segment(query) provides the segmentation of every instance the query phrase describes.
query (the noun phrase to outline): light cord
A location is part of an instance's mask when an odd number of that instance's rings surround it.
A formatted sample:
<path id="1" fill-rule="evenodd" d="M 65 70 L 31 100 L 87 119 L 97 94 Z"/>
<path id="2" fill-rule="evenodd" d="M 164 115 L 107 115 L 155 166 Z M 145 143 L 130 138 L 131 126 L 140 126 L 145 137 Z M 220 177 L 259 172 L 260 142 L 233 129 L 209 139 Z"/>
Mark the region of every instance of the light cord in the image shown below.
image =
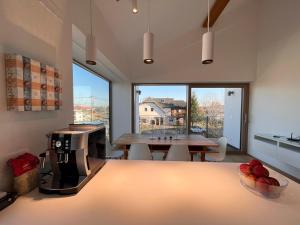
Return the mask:
<path id="1" fill-rule="evenodd" d="M 208 28 L 207 26 L 208 29 L 208 33 L 210 30 L 210 0 L 208 0 L 208 20 L 207 24 Z"/>
<path id="2" fill-rule="evenodd" d="M 148 32 L 150 32 L 150 26 L 151 16 L 150 12 L 151 14 L 150 7 L 150 0 L 147 1 L 148 5 L 148 11 L 147 9 L 148 13 L 147 12 L 148 16 Z"/>
<path id="3" fill-rule="evenodd" d="M 90 27 L 91 37 L 93 33 L 92 19 L 92 0 L 90 0 Z"/>

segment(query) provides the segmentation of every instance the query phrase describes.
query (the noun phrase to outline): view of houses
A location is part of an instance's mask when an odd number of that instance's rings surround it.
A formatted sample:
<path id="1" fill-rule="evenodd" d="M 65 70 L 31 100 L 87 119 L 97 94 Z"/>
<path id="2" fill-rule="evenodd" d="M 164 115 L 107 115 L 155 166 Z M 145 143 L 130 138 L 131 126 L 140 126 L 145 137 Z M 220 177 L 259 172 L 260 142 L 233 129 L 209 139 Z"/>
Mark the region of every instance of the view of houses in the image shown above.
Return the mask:
<path id="1" fill-rule="evenodd" d="M 138 111 L 139 113 L 139 129 L 140 133 L 149 134 L 153 132 L 157 134 L 181 134 L 187 132 L 187 103 L 183 100 L 177 100 L 173 98 L 161 98 L 147 97 L 139 103 Z M 199 99 L 199 96 L 192 92 L 191 104 L 190 133 L 199 134 L 209 137 L 220 137 L 223 135 L 224 125 L 224 103 L 214 98 Z M 74 119 L 75 123 L 102 123 L 106 125 L 107 129 L 109 129 L 109 111 L 108 106 L 101 106 L 95 97 L 92 96 L 83 100 L 81 99 L 75 99 L 74 110 Z"/>
<path id="2" fill-rule="evenodd" d="M 187 129 L 187 103 L 183 100 L 178 100 L 171 98 L 156 98 L 148 97 L 139 103 L 140 133 L 151 133 L 154 129 L 155 132 L 180 133 L 185 133 Z M 191 115 L 190 128 L 192 133 L 200 134 L 211 137 L 219 137 L 223 135 L 224 117 L 224 103 L 214 100 L 202 102 L 200 103 L 196 95 L 193 95 L 191 105 Z"/>
<path id="3" fill-rule="evenodd" d="M 175 100 L 172 98 L 154 98 L 148 97 L 142 101 L 139 105 L 140 127 L 140 131 L 143 133 L 147 133 L 153 129 L 160 130 L 169 130 L 182 129 L 186 129 L 186 102 L 182 100 Z"/>
<path id="4" fill-rule="evenodd" d="M 106 127 L 108 133 L 109 127 L 109 107 L 107 106 L 101 106 L 98 102 L 97 104 L 97 100 L 95 97 L 91 96 L 84 101 L 75 98 L 74 101 L 74 123 L 97 123 L 95 124 L 103 123 Z"/>
<path id="5" fill-rule="evenodd" d="M 94 107 L 83 105 L 74 105 L 74 114 L 75 122 L 94 122 L 105 123 L 106 119 L 107 121 L 109 117 L 109 115 L 107 107 L 99 106 L 94 106 Z"/>

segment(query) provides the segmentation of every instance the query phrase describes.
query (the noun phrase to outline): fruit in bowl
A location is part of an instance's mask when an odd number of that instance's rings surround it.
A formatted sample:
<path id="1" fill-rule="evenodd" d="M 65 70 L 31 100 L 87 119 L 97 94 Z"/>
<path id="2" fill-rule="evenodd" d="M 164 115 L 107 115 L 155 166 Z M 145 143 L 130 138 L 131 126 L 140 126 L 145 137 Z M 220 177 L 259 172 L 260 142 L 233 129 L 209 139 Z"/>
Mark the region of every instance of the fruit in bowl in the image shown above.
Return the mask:
<path id="1" fill-rule="evenodd" d="M 260 177 L 268 177 L 269 175 L 269 171 L 264 167 L 260 165 L 255 165 L 257 166 L 251 167 L 251 171 L 253 175 L 259 178 Z"/>
<path id="2" fill-rule="evenodd" d="M 252 167 L 259 166 L 263 166 L 263 164 L 258 160 L 254 159 L 250 161 L 249 162 L 248 164 Z"/>
<path id="3" fill-rule="evenodd" d="M 243 174 L 247 176 L 251 174 L 251 166 L 248 164 L 245 163 L 240 165 L 240 170 Z"/>
<path id="4" fill-rule="evenodd" d="M 264 167 L 262 163 L 258 160 L 251 160 L 250 162 L 241 164 L 239 168 L 240 172 L 240 178 L 241 184 L 249 190 L 257 194 L 259 194 L 269 198 L 274 198 L 279 197 L 282 191 L 287 187 L 288 183 L 288 182 L 284 177 L 277 174 L 276 177 L 270 177 L 270 173 L 267 168 Z"/>

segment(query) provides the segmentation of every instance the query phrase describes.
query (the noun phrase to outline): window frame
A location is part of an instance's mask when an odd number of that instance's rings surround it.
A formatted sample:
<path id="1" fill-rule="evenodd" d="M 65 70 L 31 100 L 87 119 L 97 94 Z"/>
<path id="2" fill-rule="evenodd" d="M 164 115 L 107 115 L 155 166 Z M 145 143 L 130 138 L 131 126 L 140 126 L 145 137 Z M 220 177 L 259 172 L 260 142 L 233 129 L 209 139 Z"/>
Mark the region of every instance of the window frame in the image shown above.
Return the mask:
<path id="1" fill-rule="evenodd" d="M 112 104 L 112 81 L 107 78 L 99 73 L 83 64 L 78 61 L 74 59 L 73 58 L 72 64 L 75 64 L 80 67 L 86 70 L 92 74 L 108 82 L 109 86 L 109 140 L 111 143 L 112 139 Z M 73 70 L 72 72 L 72 82 L 73 80 Z M 73 113 L 74 111 L 74 101 L 73 103 Z M 73 83 L 72 86 L 74 89 Z M 74 92 L 73 95 L 74 97 Z M 72 90 L 73 92 L 73 89 Z M 73 121 L 74 123 L 74 120 Z"/>
<path id="2" fill-rule="evenodd" d="M 190 125 L 191 113 L 190 115 L 191 109 L 191 92 L 192 88 L 242 88 L 242 105 L 241 128 L 241 150 L 235 153 L 239 153 L 244 154 L 248 152 L 248 137 L 249 103 L 249 91 L 250 87 L 249 83 L 132 83 L 131 104 L 131 115 L 132 117 L 131 130 L 133 134 L 135 131 L 135 93 L 135 87 L 140 85 L 147 86 L 159 86 L 159 85 L 163 86 L 167 85 L 174 86 L 178 86 L 183 85 L 187 86 L 187 105 L 186 109 L 187 119 L 186 117 L 187 123 L 187 134 L 190 134 Z"/>
<path id="3" fill-rule="evenodd" d="M 239 151 L 235 153 L 239 153 L 244 154 L 248 152 L 248 128 L 249 108 L 249 83 L 191 83 L 193 84 L 189 84 L 189 96 L 191 96 L 191 92 L 192 88 L 241 88 L 242 90 L 242 98 L 241 121 L 240 146 L 240 151 Z M 191 98 L 189 98 L 189 108 L 191 103 Z M 190 108 L 188 112 L 188 116 L 190 119 Z M 190 122 L 188 125 L 188 129 L 190 133 Z"/>

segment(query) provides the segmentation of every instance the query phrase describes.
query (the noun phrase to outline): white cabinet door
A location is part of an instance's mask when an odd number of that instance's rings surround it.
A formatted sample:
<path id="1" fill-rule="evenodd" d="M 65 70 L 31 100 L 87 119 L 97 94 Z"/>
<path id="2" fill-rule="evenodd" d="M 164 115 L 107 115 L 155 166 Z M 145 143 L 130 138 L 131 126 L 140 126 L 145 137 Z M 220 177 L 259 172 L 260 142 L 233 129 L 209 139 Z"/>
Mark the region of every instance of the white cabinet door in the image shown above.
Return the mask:
<path id="1" fill-rule="evenodd" d="M 288 146 L 280 143 L 278 149 L 278 156 L 280 160 L 299 169 L 300 169 L 300 148 L 293 148 L 292 146 Z"/>

